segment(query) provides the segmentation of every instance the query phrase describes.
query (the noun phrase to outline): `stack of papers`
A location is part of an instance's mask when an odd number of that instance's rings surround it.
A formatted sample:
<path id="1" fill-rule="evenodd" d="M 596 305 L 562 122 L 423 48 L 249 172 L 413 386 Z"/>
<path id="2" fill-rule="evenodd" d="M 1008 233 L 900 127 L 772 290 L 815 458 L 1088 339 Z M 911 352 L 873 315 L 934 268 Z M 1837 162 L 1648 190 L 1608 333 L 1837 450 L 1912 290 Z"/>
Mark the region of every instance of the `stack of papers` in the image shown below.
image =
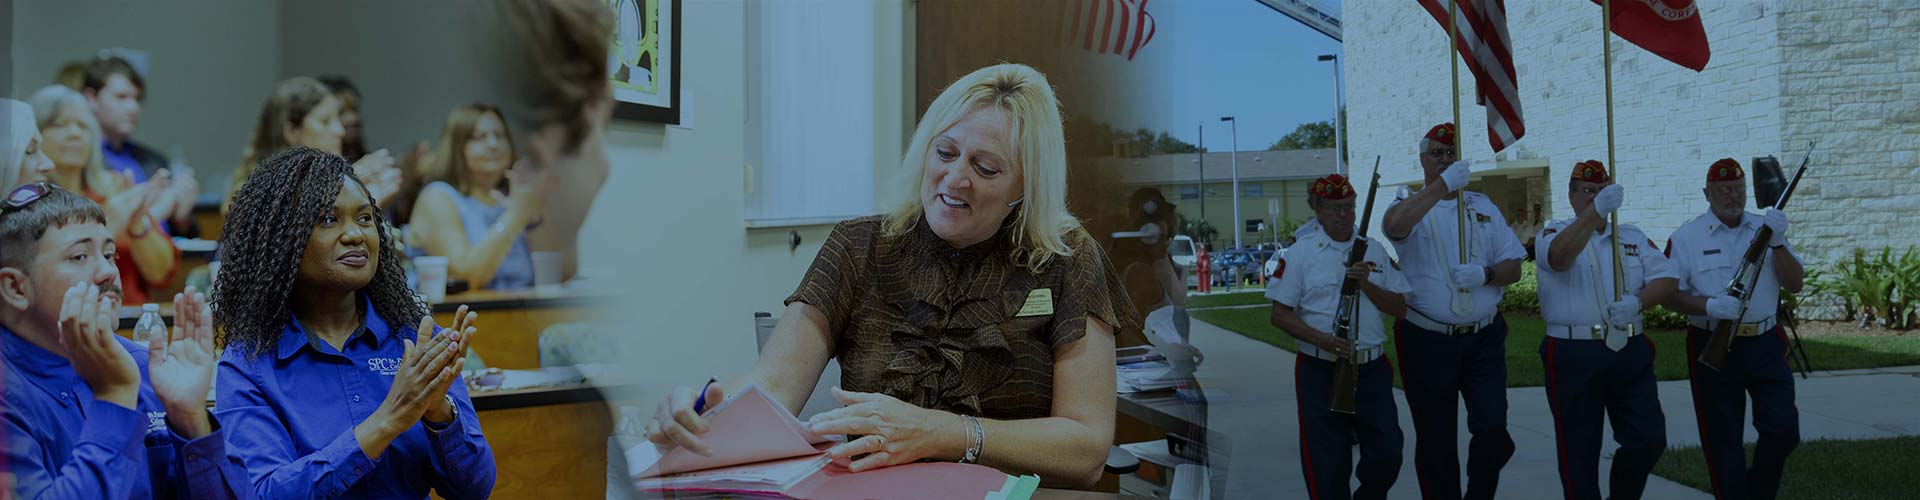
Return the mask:
<path id="1" fill-rule="evenodd" d="M 637 489 L 644 493 L 700 494 L 814 500 L 898 498 L 977 500 L 994 495 L 1009 500 L 1028 499 L 1038 481 L 1037 477 L 1014 478 L 986 466 L 952 463 L 915 463 L 855 473 L 846 468 L 847 464 L 832 462 L 823 452 L 837 442 L 813 433 L 756 385 L 749 388 L 703 413 L 710 428 L 702 437 L 711 449 L 711 455 L 699 455 L 681 447 L 662 453 L 652 443 L 643 443 L 624 452 L 630 475 Z"/>
<path id="2" fill-rule="evenodd" d="M 1170 364 L 1166 361 L 1145 361 L 1116 366 L 1116 388 L 1118 394 L 1127 394 L 1172 389 L 1191 383 L 1194 379 L 1191 367 L 1181 367 Z"/>

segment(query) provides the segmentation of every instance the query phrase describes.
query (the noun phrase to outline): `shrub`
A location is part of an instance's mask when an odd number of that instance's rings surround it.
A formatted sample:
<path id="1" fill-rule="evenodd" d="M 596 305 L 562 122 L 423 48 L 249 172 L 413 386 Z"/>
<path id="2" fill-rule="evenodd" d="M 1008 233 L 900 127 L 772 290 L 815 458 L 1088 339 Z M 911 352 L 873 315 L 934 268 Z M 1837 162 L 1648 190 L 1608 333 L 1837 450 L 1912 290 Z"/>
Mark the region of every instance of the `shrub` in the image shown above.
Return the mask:
<path id="1" fill-rule="evenodd" d="M 1513 284 L 1506 287 L 1504 296 L 1498 307 L 1501 312 L 1518 312 L 1534 315 L 1540 314 L 1536 263 L 1532 261 L 1522 261 L 1522 277 Z"/>
<path id="2" fill-rule="evenodd" d="M 1809 291 L 1811 295 L 1836 297 L 1844 307 L 1843 318 L 1866 325 L 1877 325 L 1895 329 L 1911 329 L 1916 323 L 1916 309 L 1920 307 L 1920 251 L 1911 246 L 1897 256 L 1891 247 L 1883 247 L 1879 252 L 1870 253 L 1864 249 L 1855 249 L 1850 257 L 1834 264 L 1831 272 L 1808 271 Z"/>

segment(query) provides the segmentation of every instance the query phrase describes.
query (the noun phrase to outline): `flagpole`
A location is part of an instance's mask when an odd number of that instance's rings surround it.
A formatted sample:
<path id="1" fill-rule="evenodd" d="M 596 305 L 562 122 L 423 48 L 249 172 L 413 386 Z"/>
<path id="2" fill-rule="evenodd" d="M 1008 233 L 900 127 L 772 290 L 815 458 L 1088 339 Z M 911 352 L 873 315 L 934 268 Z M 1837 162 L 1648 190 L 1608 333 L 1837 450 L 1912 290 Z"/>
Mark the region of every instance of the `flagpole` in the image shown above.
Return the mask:
<path id="1" fill-rule="evenodd" d="M 1457 161 L 1464 156 L 1463 139 L 1463 130 L 1460 113 L 1459 92 L 1459 75 L 1458 0 L 1449 0 L 1449 36 L 1450 58 L 1452 77 L 1452 93 L 1450 97 L 1454 126 L 1454 143 Z M 1468 264 L 1470 242 L 1467 238 L 1467 212 L 1463 186 L 1455 196 L 1459 242 L 1459 259 L 1461 264 Z"/>
<path id="2" fill-rule="evenodd" d="M 1616 185 L 1620 182 L 1619 167 L 1615 160 L 1613 105 L 1613 97 L 1611 81 L 1611 0 L 1602 0 L 1602 24 L 1605 101 L 1606 109 L 1605 113 L 1607 136 L 1607 151 L 1609 176 Z M 1609 216 L 1609 229 L 1612 241 L 1614 284 L 1614 301 L 1619 301 L 1625 293 L 1625 271 L 1623 265 L 1623 254 L 1619 231 L 1619 216 L 1617 210 Z M 1627 331 L 1630 336 L 1633 332 L 1633 328 L 1630 324 Z"/>

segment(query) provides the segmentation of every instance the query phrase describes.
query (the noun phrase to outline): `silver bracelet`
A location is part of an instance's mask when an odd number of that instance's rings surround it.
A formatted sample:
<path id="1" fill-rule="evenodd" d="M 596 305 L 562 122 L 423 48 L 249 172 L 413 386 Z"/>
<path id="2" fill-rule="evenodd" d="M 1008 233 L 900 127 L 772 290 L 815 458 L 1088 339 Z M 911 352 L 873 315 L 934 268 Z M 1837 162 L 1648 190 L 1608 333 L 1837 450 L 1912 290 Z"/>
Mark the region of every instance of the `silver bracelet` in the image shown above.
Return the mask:
<path id="1" fill-rule="evenodd" d="M 975 417 L 967 415 L 961 415 L 970 443 L 960 463 L 974 464 L 979 462 L 984 440 L 984 430 Z"/>

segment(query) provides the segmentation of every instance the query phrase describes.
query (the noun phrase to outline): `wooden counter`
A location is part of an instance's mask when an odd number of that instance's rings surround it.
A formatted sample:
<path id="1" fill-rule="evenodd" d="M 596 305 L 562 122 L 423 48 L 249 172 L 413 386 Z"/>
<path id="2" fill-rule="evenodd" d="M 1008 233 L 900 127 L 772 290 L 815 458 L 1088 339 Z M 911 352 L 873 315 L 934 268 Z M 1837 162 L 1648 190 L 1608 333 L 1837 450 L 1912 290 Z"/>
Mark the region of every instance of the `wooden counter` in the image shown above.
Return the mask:
<path id="1" fill-rule="evenodd" d="M 508 369 L 539 369 L 538 336 L 548 327 L 562 323 L 591 320 L 596 317 L 595 306 L 607 295 L 568 289 L 550 291 L 504 291 L 482 290 L 448 296 L 444 302 L 431 305 L 436 325 L 451 327 L 458 305 L 467 305 L 479 315 L 472 349 L 479 354 L 489 367 Z M 119 335 L 130 338 L 141 313 L 140 307 L 127 306 L 120 309 Z M 160 303 L 160 312 L 164 321 L 171 327 L 173 308 L 170 301 Z"/>

